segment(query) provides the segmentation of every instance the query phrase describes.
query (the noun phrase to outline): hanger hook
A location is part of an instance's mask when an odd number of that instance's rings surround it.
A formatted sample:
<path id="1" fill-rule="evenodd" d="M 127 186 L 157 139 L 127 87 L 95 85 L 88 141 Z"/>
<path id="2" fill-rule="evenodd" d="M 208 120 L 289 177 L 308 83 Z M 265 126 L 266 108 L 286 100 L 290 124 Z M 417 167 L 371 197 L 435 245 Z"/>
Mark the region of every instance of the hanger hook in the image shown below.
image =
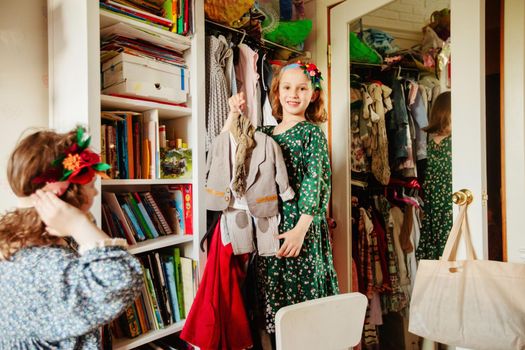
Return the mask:
<path id="1" fill-rule="evenodd" d="M 239 45 L 242 44 L 245 38 L 247 33 L 245 29 L 242 29 L 243 36 L 242 37 L 239 43 Z"/>

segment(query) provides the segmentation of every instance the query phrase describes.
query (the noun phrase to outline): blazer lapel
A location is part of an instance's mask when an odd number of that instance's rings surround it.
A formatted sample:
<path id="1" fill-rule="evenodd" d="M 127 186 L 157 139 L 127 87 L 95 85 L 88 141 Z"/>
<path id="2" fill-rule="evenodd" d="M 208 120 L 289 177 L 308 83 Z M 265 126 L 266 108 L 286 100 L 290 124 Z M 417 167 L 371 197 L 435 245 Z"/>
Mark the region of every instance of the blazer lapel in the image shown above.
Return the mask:
<path id="1" fill-rule="evenodd" d="M 259 166 L 265 160 L 266 154 L 266 147 L 267 137 L 263 134 L 261 137 L 258 132 L 254 133 L 254 137 L 256 144 L 253 150 L 248 171 L 248 176 L 246 182 L 246 189 L 249 189 L 254 182 L 255 181 Z"/>

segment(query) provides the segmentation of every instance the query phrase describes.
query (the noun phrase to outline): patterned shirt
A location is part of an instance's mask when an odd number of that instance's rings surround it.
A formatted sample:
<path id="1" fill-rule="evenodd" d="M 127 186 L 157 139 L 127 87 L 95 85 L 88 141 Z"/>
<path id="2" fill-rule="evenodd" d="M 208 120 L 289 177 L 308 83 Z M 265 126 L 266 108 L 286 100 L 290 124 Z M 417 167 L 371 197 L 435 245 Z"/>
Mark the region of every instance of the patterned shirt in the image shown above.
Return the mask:
<path id="1" fill-rule="evenodd" d="M 0 332 L 0 349 L 100 349 L 100 343 L 98 327 L 112 320 L 132 302 L 140 291 L 142 283 L 142 270 L 138 260 L 121 247 L 103 247 L 90 249 L 81 256 L 69 248 L 58 246 L 28 247 L 16 252 L 9 260 L 0 262 Z"/>

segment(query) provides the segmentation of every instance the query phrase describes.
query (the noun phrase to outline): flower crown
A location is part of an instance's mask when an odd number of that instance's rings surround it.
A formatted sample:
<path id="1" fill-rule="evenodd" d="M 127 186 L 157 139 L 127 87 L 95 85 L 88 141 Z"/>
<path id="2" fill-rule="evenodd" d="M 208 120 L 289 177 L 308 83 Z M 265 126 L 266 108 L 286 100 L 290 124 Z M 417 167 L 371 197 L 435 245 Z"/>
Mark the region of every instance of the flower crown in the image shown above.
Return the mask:
<path id="1" fill-rule="evenodd" d="M 299 68 L 303 69 L 304 74 L 306 74 L 311 81 L 314 90 L 321 90 L 321 80 L 323 80 L 321 73 L 315 64 L 311 63 L 305 63 L 299 60 L 294 63 L 288 65 L 284 67 L 285 69 L 292 68 Z"/>
<path id="2" fill-rule="evenodd" d="M 42 174 L 32 179 L 33 183 L 47 183 L 46 188 L 58 191 L 60 196 L 65 192 L 71 183 L 74 183 L 83 185 L 91 182 L 95 175 L 99 175 L 108 178 L 104 171 L 110 170 L 110 165 L 101 162 L 99 155 L 88 149 L 91 139 L 83 127 L 78 127 L 76 131 L 76 142 L 66 149 L 65 153 L 61 155 L 51 163 L 52 167 Z"/>

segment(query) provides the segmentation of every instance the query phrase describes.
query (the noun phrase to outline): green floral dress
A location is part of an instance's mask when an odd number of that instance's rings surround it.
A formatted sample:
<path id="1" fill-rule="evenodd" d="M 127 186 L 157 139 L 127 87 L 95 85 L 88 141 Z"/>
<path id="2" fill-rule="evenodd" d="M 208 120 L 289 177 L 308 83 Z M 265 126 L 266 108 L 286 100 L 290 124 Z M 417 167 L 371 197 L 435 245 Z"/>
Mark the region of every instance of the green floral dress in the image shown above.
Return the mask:
<path id="1" fill-rule="evenodd" d="M 264 314 L 266 330 L 270 333 L 275 333 L 274 321 L 276 312 L 282 307 L 304 301 L 337 294 L 338 290 L 337 278 L 333 263 L 332 251 L 326 219 L 326 212 L 331 190 L 331 173 L 326 138 L 319 127 L 304 120 L 281 134 L 272 135 L 274 126 L 263 127 L 261 131 L 271 136 L 281 147 L 286 165 L 290 183 L 296 194 L 292 200 L 282 203 L 282 217 L 279 229 L 280 233 L 287 232 L 295 226 L 302 214 L 312 215 L 314 218 L 307 233 L 299 257 L 293 258 L 257 257 L 257 280 L 260 305 Z"/>
<path id="2" fill-rule="evenodd" d="M 428 259 L 435 260 L 439 259 L 442 254 L 447 239 L 452 226 L 453 215 L 452 200 L 452 162 L 451 137 L 447 136 L 437 145 L 432 139 L 428 143 L 428 147 L 427 151 L 428 157 L 427 174 L 423 185 L 424 195 L 424 213 L 420 238 L 416 254 L 417 259 Z"/>

